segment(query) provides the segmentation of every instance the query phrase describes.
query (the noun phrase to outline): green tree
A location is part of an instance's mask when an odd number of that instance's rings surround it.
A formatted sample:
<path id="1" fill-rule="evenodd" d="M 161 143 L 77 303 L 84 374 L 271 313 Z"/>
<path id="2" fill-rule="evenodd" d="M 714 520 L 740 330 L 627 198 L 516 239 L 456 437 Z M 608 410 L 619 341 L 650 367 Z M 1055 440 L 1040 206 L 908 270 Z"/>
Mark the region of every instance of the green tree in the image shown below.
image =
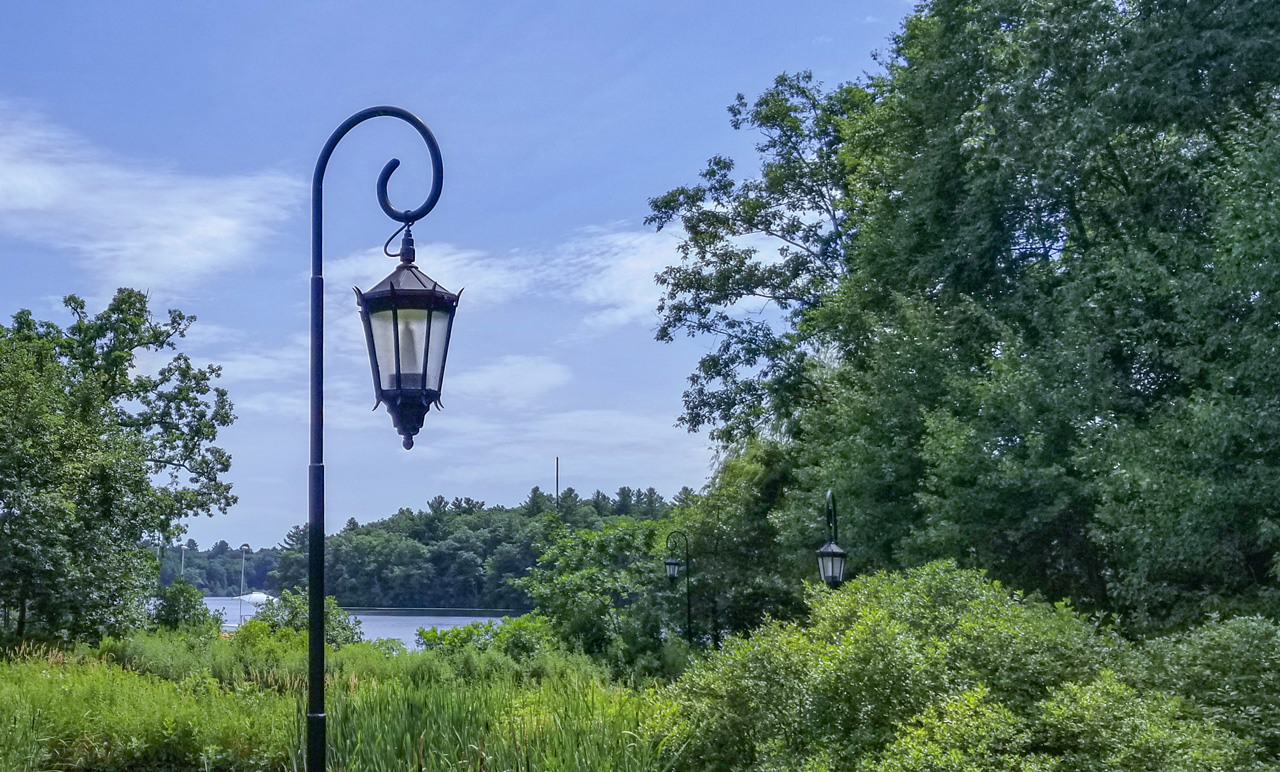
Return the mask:
<path id="1" fill-rule="evenodd" d="M 781 448 L 770 469 L 792 477 L 770 515 L 789 554 L 800 556 L 819 542 L 821 494 L 833 488 L 841 505 L 842 540 L 855 571 L 907 566 L 946 556 L 1023 586 L 1117 613 L 1132 631 L 1184 626 L 1209 611 L 1277 613 L 1280 591 L 1274 502 L 1278 494 L 1276 332 L 1276 196 L 1280 8 L 1249 3 L 1065 0 L 1029 5 L 1008 0 L 936 0 L 908 17 L 875 77 L 827 90 L 805 75 L 782 77 L 753 104 L 740 98 L 731 111 L 735 125 L 760 132 L 760 175 L 736 180 L 732 162 L 715 158 L 699 183 L 653 199 L 653 224 L 683 226 L 680 261 L 663 272 L 662 339 L 678 330 L 718 340 L 692 379 L 683 422 L 740 450 L 754 436 Z"/>
<path id="2" fill-rule="evenodd" d="M 199 632 L 217 632 L 222 621 L 221 615 L 213 613 L 204 602 L 202 593 L 194 586 L 181 581 L 176 581 L 167 587 L 161 586 L 157 592 L 156 603 L 153 613 L 153 619 L 158 626 L 174 630 L 182 629 Z"/>
<path id="3" fill-rule="evenodd" d="M 802 319 L 845 274 L 844 246 L 852 215 L 840 120 L 870 105 L 868 92 L 852 86 L 825 92 L 808 72 L 782 76 L 752 104 L 741 93 L 729 110 L 734 129 L 747 128 L 759 132 L 760 176 L 735 181 L 735 161 L 719 155 L 710 160 L 699 184 L 678 188 L 651 200 L 652 215 L 645 221 L 660 228 L 676 223 L 683 229 L 679 264 L 666 268 L 655 277 L 665 292 L 658 309 L 661 319 L 656 338 L 670 342 L 678 333 L 713 336 L 719 344 L 701 359 L 684 396 L 685 411 L 680 421 L 692 430 L 711 426 L 713 436 L 724 441 L 740 438 L 784 417 L 806 385 L 804 362 L 812 351 Z M 750 237 L 771 245 L 765 255 Z"/>
<path id="4" fill-rule="evenodd" d="M 0 436 L 0 607 L 5 608 L 5 629 L 20 638 L 93 638 L 138 624 L 144 618 L 141 601 L 156 579 L 152 555 L 140 547 L 146 536 L 180 532 L 183 518 L 226 510 L 235 500 L 222 476 L 230 464 L 229 455 L 212 444 L 219 428 L 233 420 L 226 392 L 213 386 L 217 367 L 196 368 L 181 352 L 152 376 L 134 367 L 139 352 L 172 349 L 194 319 L 172 310 L 164 322 L 153 319 L 144 294 L 122 288 L 103 312 L 90 317 L 82 300 L 70 295 L 65 302 L 77 320 L 67 329 L 34 320 L 28 311 L 16 314 L 10 327 L 0 327 L 0 399 L 3 403 Z"/>

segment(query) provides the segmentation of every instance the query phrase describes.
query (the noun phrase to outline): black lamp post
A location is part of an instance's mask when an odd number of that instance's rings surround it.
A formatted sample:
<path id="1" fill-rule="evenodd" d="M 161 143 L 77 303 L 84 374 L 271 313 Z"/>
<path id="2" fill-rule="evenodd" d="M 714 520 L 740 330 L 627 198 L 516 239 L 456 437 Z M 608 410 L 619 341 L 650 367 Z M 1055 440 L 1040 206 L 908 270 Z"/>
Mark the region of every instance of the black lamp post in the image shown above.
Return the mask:
<path id="1" fill-rule="evenodd" d="M 360 111 L 343 122 L 329 137 L 317 161 L 312 182 L 312 244 L 310 388 L 308 682 L 306 772 L 325 772 L 326 724 L 324 693 L 324 532 L 323 395 L 323 293 L 322 260 L 323 181 L 328 162 L 338 142 L 354 127 L 371 118 L 389 116 L 406 122 L 418 132 L 429 150 L 433 168 L 433 185 L 427 199 L 418 209 L 398 211 L 389 204 L 386 184 L 400 162 L 395 158 L 386 164 L 377 180 L 377 197 L 384 214 L 403 225 L 405 234 L 399 254 L 402 263 L 387 277 L 366 293 L 356 291 L 370 352 L 377 403 L 385 404 L 406 449 L 410 448 L 428 409 L 439 401 L 449 336 L 458 295 L 447 292 L 413 266 L 414 252 L 410 227 L 434 208 L 442 190 L 442 159 L 434 136 L 420 119 L 399 107 L 381 106 Z"/>
<path id="2" fill-rule="evenodd" d="M 674 530 L 668 536 L 666 541 L 669 553 L 675 553 L 674 537 L 679 537 L 683 542 L 685 557 L 684 561 L 686 569 L 685 573 L 686 639 L 691 646 L 693 642 L 690 586 L 692 567 L 689 551 L 689 544 L 687 535 L 682 531 Z M 675 556 L 666 558 L 665 563 L 668 579 L 674 585 L 678 579 L 680 566 L 680 562 Z"/>
<path id="3" fill-rule="evenodd" d="M 837 534 L 837 515 L 833 491 L 829 490 L 826 496 L 826 515 L 829 532 L 829 541 L 817 550 L 820 577 L 827 585 L 833 588 L 839 586 L 843 580 L 846 557 L 847 553 L 836 544 Z"/>

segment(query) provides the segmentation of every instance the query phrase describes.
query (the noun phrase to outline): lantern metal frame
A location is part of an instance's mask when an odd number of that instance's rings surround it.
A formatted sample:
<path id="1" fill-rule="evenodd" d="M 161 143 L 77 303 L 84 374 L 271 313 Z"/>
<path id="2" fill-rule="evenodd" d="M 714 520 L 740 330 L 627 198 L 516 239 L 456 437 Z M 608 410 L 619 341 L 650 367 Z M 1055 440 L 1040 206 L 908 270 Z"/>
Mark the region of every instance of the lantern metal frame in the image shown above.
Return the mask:
<path id="1" fill-rule="evenodd" d="M 328 138 L 317 160 L 312 181 L 312 270 L 310 284 L 310 425 L 308 479 L 308 684 L 306 710 L 305 772 L 326 772 L 326 721 L 324 691 L 325 659 L 324 628 L 324 550 L 325 516 L 323 437 L 324 306 L 323 255 L 323 180 L 330 158 L 340 140 L 357 125 L 376 117 L 393 117 L 406 123 L 416 130 L 426 145 L 432 162 L 432 188 L 423 204 L 413 210 L 398 210 L 391 206 L 387 193 L 387 183 L 401 161 L 393 159 L 384 166 L 377 181 L 377 196 L 380 207 L 391 219 L 408 225 L 419 220 L 434 208 L 439 199 L 443 183 L 442 159 L 437 142 L 425 123 L 404 109 L 391 106 L 377 106 L 357 112 L 344 121 Z"/>
<path id="2" fill-rule="evenodd" d="M 368 346 L 375 396 L 374 409 L 385 404 L 406 450 L 413 448 L 414 440 L 432 406 L 441 407 L 440 398 L 454 318 L 461 293 L 450 293 L 414 266 L 415 252 L 410 223 L 406 223 L 402 244 L 398 256 L 402 262 L 390 274 L 367 292 L 354 288 Z M 421 373 L 416 383 L 406 382 L 402 369 L 399 313 L 403 310 L 427 310 L 421 355 Z M 379 361 L 371 316 L 386 311 L 391 312 L 393 362 L 383 363 Z M 442 340 L 432 340 L 434 314 L 448 313 Z M 441 346 L 439 370 L 433 384 L 427 382 L 431 369 L 432 345 Z M 390 387 L 383 387 L 382 369 L 386 364 L 394 367 Z"/>
<path id="3" fill-rule="evenodd" d="M 829 534 L 829 541 L 816 551 L 819 563 L 819 570 L 820 578 L 832 588 L 838 587 L 843 581 L 844 571 L 847 555 L 846 551 L 837 545 L 837 514 L 834 493 L 829 489 L 826 495 L 826 516 Z"/>

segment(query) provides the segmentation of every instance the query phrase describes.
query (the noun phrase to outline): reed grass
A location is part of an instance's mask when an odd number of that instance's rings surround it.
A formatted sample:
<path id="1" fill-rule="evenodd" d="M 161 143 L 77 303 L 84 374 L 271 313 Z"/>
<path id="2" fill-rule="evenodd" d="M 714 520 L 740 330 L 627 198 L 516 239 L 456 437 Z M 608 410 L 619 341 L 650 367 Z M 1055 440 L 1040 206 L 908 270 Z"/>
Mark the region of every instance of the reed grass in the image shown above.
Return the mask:
<path id="1" fill-rule="evenodd" d="M 574 676 L 521 684 L 509 679 L 473 683 L 459 689 L 440 682 L 416 687 L 400 682 L 366 684 L 334 695 L 330 705 L 330 769 L 340 772 L 442 771 L 532 772 L 536 770 L 622 772 L 663 769 L 656 744 L 643 733 L 646 702 L 640 694 L 590 678 Z"/>
<path id="2" fill-rule="evenodd" d="M 226 639 L 205 642 L 142 638 L 134 642 L 117 642 L 99 650 L 29 647 L 8 652 L 0 667 L 0 772 L 198 772 L 302 769 L 302 679 L 292 666 L 293 653 L 286 651 L 274 670 L 261 652 L 242 646 L 238 660 Z M 329 769 L 339 772 L 467 770 L 491 772 L 661 770 L 657 745 L 644 733 L 647 701 L 641 692 L 609 682 L 596 666 L 559 652 L 518 663 L 498 652 L 422 652 L 394 655 L 371 648 L 345 647 L 333 655 L 328 676 Z M 213 676 L 215 663 L 227 680 Z"/>

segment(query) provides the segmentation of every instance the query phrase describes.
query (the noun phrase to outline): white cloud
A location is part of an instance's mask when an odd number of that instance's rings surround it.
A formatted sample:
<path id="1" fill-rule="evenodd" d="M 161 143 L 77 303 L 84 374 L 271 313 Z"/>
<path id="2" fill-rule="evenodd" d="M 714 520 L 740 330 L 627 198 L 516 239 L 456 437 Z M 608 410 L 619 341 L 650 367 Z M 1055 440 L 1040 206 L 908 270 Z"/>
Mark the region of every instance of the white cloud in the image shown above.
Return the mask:
<path id="1" fill-rule="evenodd" d="M 479 367 L 470 370 L 450 379 L 450 391 L 459 398 L 494 403 L 504 407 L 518 408 L 536 405 L 552 390 L 569 382 L 571 375 L 569 368 L 545 356 L 507 355 Z"/>
<path id="2" fill-rule="evenodd" d="M 278 173 L 215 177 L 187 175 L 164 169 L 146 167 L 113 159 L 74 134 L 33 113 L 0 101 L 0 232 L 84 257 L 84 267 L 110 290 L 117 286 L 133 286 L 168 298 L 188 295 L 194 284 L 244 264 L 272 231 L 300 202 L 303 186 L 297 181 Z"/>
<path id="3" fill-rule="evenodd" d="M 651 325 L 657 321 L 655 308 L 662 292 L 653 279 L 656 273 L 678 260 L 677 237 L 670 233 L 591 228 L 557 248 L 547 258 L 561 278 L 567 290 L 594 309 L 584 320 L 588 328 L 601 329 L 636 323 Z"/>
<path id="4" fill-rule="evenodd" d="M 557 245 L 539 249 L 519 250 L 500 256 L 445 243 L 418 243 L 417 266 L 453 292 L 465 287 L 464 301 L 468 308 L 498 306 L 535 293 L 553 292 L 584 305 L 588 311 L 581 318 L 586 329 L 596 332 L 632 323 L 655 324 L 656 306 L 662 292 L 653 280 L 655 274 L 678 259 L 676 234 L 591 226 Z M 369 287 L 391 271 L 395 264 L 383 255 L 380 248 L 371 248 L 325 262 L 327 308 L 344 309 L 351 303 L 351 286 Z"/>

